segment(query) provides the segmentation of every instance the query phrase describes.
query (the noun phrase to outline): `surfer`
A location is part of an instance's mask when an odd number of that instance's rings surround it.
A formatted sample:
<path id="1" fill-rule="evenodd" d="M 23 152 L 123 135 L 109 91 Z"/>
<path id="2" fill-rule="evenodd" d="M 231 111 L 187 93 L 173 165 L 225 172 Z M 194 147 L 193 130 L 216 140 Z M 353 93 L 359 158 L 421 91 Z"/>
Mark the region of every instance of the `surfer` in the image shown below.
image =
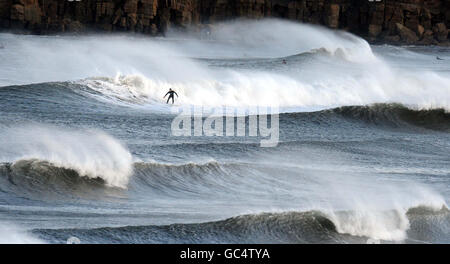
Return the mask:
<path id="1" fill-rule="evenodd" d="M 437 56 L 436 59 L 439 60 L 443 60 L 443 59 Z"/>
<path id="2" fill-rule="evenodd" d="M 166 104 L 168 104 L 170 99 L 172 99 L 172 104 L 174 104 L 174 93 L 177 97 L 178 99 L 178 95 L 174 90 L 173 91 L 170 87 L 169 90 L 164 97 L 165 98 L 168 94 L 169 96 L 167 100 Z"/>
<path id="3" fill-rule="evenodd" d="M 284 58 L 282 62 L 283 64 L 287 64 L 286 60 Z"/>

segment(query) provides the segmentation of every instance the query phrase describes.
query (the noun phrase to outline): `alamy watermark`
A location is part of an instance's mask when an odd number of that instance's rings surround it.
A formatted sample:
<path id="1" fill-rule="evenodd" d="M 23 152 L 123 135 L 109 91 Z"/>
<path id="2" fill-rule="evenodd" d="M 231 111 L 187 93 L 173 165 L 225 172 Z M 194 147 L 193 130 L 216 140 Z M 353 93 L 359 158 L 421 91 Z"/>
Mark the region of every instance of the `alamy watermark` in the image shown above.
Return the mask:
<path id="1" fill-rule="evenodd" d="M 261 137 L 260 144 L 261 147 L 277 147 L 279 140 L 279 111 L 278 107 L 251 107 L 245 108 L 219 107 L 211 108 L 198 106 L 186 106 L 182 107 L 173 107 L 171 111 L 178 114 L 172 122 L 171 127 L 171 132 L 173 136 L 201 136 L 212 137 L 214 136 L 221 137 L 225 136 L 230 137 Z"/>

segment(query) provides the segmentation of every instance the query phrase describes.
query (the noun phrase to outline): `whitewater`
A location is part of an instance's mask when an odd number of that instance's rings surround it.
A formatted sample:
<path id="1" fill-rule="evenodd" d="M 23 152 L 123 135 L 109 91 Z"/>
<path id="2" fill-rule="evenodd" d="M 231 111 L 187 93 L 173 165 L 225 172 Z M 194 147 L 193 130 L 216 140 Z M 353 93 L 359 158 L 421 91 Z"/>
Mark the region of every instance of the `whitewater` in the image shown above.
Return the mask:
<path id="1" fill-rule="evenodd" d="M 168 31 L 165 37 L 154 38 L 138 35 L 43 36 L 0 34 L 0 168 L 0 243 L 65 243 L 74 236 L 84 243 L 450 243 L 450 214 L 448 208 L 450 179 L 450 49 L 442 47 L 371 45 L 362 39 L 349 33 L 279 20 L 269 19 L 256 21 L 243 20 L 212 25 L 208 34 L 194 30 Z M 255 106 L 276 108 L 279 114 L 280 143 L 274 148 L 260 148 L 261 137 L 239 137 L 173 136 L 171 130 L 177 107 L 202 107 L 205 115 L 223 107 L 237 111 Z M 176 106 L 167 105 L 163 97 L 170 87 L 177 92 Z"/>

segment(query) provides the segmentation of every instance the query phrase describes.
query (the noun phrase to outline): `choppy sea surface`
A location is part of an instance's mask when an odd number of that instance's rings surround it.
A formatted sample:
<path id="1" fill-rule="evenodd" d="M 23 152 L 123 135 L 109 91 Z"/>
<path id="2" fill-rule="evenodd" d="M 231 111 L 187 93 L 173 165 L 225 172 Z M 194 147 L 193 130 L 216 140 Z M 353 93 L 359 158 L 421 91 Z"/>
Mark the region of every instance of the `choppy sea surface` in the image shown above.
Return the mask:
<path id="1" fill-rule="evenodd" d="M 323 28 L 275 20 L 240 21 L 216 25 L 211 32 L 170 32 L 165 38 L 151 38 L 131 35 L 43 36 L 0 34 L 0 227 L 0 243 L 65 243 L 74 236 L 84 243 L 414 243 L 450 243 L 450 213 L 447 207 L 450 197 L 450 49 L 442 47 L 414 47 L 372 46 L 362 39 L 347 33 L 330 31 Z M 244 109 L 244 125 L 250 126 L 249 110 L 257 106 L 274 108 L 279 116 L 279 144 L 275 147 L 261 147 L 262 136 L 208 136 L 173 136 L 171 126 L 180 108 L 199 108 L 204 121 L 211 113 L 218 113 L 226 107 L 228 117 Z M 175 106 L 167 105 L 163 97 L 170 87 L 178 93 Z"/>

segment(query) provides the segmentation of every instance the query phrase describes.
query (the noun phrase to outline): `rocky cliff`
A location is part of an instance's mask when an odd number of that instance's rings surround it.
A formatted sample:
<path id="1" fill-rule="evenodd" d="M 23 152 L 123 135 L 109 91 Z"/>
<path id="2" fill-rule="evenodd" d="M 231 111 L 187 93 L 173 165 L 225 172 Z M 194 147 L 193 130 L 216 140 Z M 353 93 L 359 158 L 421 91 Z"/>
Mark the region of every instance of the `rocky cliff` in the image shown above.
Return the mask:
<path id="1" fill-rule="evenodd" d="M 56 32 L 79 32 L 91 30 L 140 32 L 146 34 L 161 34 L 171 27 L 197 26 L 239 17 L 251 18 L 276 17 L 316 24 L 322 24 L 331 28 L 347 30 L 373 41 L 414 44 L 448 44 L 450 23 L 450 0 L 77 0 L 0 0 L 0 28 L 4 30 L 25 30 L 40 34 L 46 34 Z"/>

